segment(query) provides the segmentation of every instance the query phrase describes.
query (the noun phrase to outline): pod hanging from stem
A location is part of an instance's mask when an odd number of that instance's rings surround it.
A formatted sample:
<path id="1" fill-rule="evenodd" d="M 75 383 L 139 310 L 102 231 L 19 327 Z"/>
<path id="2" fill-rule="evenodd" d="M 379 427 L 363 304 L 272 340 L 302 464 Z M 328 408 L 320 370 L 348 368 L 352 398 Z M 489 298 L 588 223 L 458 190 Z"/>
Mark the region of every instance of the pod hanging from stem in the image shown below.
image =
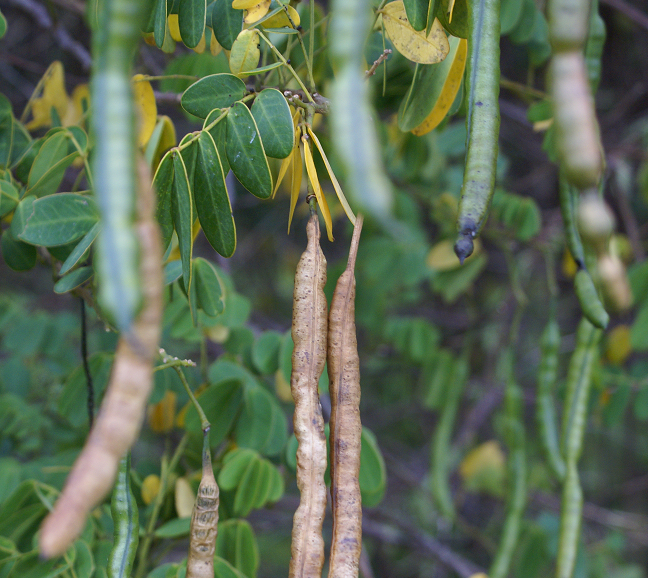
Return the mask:
<path id="1" fill-rule="evenodd" d="M 362 544 L 362 515 L 359 479 L 362 429 L 359 410 L 360 394 L 360 378 L 355 321 L 355 282 L 354 270 L 363 218 L 357 215 L 346 269 L 339 278 L 333 297 L 329 316 L 328 355 L 329 391 L 331 399 L 330 439 L 331 463 L 330 467 L 333 520 L 333 532 L 329 568 L 329 578 L 357 578 Z"/>
<path id="2" fill-rule="evenodd" d="M 190 528 L 190 540 L 186 574 L 186 578 L 214 578 L 214 556 L 217 533 L 219 498 L 219 489 L 213 473 L 209 440 L 209 424 L 203 430 L 202 477 L 195 500 Z"/>
<path id="3" fill-rule="evenodd" d="M 320 235 L 318 216 L 311 204 L 311 216 L 307 226 L 308 245 L 298 264 L 295 276 L 292 333 L 294 344 L 292 359 L 291 390 L 295 406 L 293 422 L 295 434 L 298 441 L 297 460 L 297 483 L 301 496 L 298 508 L 294 515 L 289 576 L 297 578 L 320 578 L 324 561 L 324 542 L 321 534 L 326 505 L 326 487 L 324 478 L 327 462 L 326 442 L 324 424 L 318 392 L 318 383 L 326 362 L 327 318 L 327 306 L 324 288 L 326 281 L 326 260 L 319 245 Z"/>

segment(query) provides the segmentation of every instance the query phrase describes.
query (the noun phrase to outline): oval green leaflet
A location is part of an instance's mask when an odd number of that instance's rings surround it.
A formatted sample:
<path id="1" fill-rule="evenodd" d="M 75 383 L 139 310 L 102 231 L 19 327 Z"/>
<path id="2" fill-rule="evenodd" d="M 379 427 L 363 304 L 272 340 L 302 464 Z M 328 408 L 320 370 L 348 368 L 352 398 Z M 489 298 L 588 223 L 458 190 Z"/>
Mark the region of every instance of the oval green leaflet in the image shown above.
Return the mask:
<path id="1" fill-rule="evenodd" d="M 213 138 L 209 132 L 202 131 L 197 141 L 197 152 L 195 161 L 194 184 L 193 196 L 195 200 L 196 210 L 202 228 L 208 241 L 217 252 L 225 257 L 229 257 L 234 253 L 236 246 L 236 233 L 234 220 L 232 214 L 232 209 L 226 185 L 226 176 L 222 166 L 220 155 Z"/>
<path id="2" fill-rule="evenodd" d="M 499 46 L 500 34 L 499 25 L 500 5 L 499 0 L 478 0 L 469 5 L 469 52 L 466 75 L 468 104 L 467 119 L 467 147 L 466 160 L 457 227 L 459 235 L 455 245 L 455 251 L 461 263 L 473 252 L 473 240 L 479 232 L 484 223 L 494 188 L 496 164 L 498 153 L 499 117 Z"/>
<path id="3" fill-rule="evenodd" d="M 403 0 L 408 20 L 414 30 L 419 31 L 426 30 L 431 17 L 432 21 L 435 16 L 436 5 L 438 0 Z"/>
<path id="4" fill-rule="evenodd" d="M 251 109 L 252 115 L 256 122 L 267 156 L 282 159 L 286 158 L 291 154 L 294 144 L 294 128 L 289 106 L 283 94 L 277 89 L 263 89 L 255 99 Z"/>
<path id="5" fill-rule="evenodd" d="M 258 128 L 250 110 L 243 103 L 237 102 L 232 106 L 227 118 L 227 129 L 226 152 L 230 167 L 234 174 L 244 187 L 257 197 L 263 199 L 269 198 L 272 194 L 273 183 L 268 162 Z"/>
<path id="6" fill-rule="evenodd" d="M 138 507 L 132 491 L 130 480 L 130 452 L 120 462 L 117 478 L 111 502 L 111 510 L 114 526 L 114 543 L 108 560 L 107 571 L 108 578 L 129 578 L 139 541 L 139 516 Z"/>
<path id="7" fill-rule="evenodd" d="M 245 96 L 246 90 L 245 83 L 233 74 L 221 73 L 204 77 L 193 84 L 184 92 L 181 98 L 181 105 L 188 112 L 200 118 L 206 118 L 214 108 L 227 108 Z"/>
<path id="8" fill-rule="evenodd" d="M 180 0 L 178 8 L 178 24 L 183 43 L 190 48 L 195 48 L 201 40 L 205 31 L 206 17 L 206 0 Z"/>
<path id="9" fill-rule="evenodd" d="M 192 196 L 186 168 L 182 155 L 175 150 L 172 156 L 174 177 L 171 192 L 171 212 L 174 225 L 177 235 L 183 270 L 183 281 L 188 294 L 191 289 L 193 238 L 192 229 L 194 220 Z"/>

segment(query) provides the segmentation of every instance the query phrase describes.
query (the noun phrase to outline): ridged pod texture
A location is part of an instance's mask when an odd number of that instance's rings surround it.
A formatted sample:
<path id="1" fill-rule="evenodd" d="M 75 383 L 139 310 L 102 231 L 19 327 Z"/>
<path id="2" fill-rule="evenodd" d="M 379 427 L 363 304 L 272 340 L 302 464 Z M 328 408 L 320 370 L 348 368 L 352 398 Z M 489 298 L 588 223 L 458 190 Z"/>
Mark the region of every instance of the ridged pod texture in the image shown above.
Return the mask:
<path id="1" fill-rule="evenodd" d="M 333 516 L 333 532 L 329 568 L 329 578 L 357 578 L 362 544 L 362 513 L 359 480 L 362 429 L 359 410 L 360 396 L 360 376 L 355 321 L 355 293 L 356 285 L 354 269 L 360 232 L 362 227 L 362 216 L 358 215 L 356 221 L 347 267 L 338 280 L 332 301 L 329 318 L 328 352 L 329 391 L 331 398 L 330 442 L 331 452 L 331 489 Z"/>
<path id="2" fill-rule="evenodd" d="M 135 227 L 140 246 L 140 274 L 143 281 L 144 306 L 133 324 L 131 334 L 120 337 L 109 383 L 100 411 L 83 449 L 76 461 L 53 510 L 44 521 L 40 533 L 39 543 L 41 555 L 46 558 L 62 555 L 84 528 L 88 513 L 102 501 L 113 485 L 120 460 L 138 436 L 144 416 L 144 411 L 152 386 L 152 365 L 158 350 L 162 312 L 162 251 L 159 228 L 155 218 L 155 195 L 150 185 L 152 177 L 142 159 L 139 164 L 140 174 L 140 186 L 137 207 L 138 216 Z"/>
<path id="3" fill-rule="evenodd" d="M 214 578 L 214 556 L 217 533 L 219 498 L 219 488 L 214 477 L 207 435 L 203 452 L 203 467 L 202 476 L 193 509 L 190 530 L 190 540 L 187 564 L 186 578 Z"/>
<path id="4" fill-rule="evenodd" d="M 295 435 L 298 441 L 297 460 L 297 483 L 301 496 L 293 522 L 291 556 L 289 577 L 321 577 L 324 558 L 324 542 L 321 534 L 327 499 L 324 478 L 327 462 L 326 438 L 318 391 L 318 383 L 326 361 L 327 325 L 327 306 L 324 288 L 326 281 L 326 260 L 319 245 L 320 233 L 318 218 L 315 213 L 307 224 L 308 245 L 298 264 L 295 277 L 292 330 L 294 345 L 292 360 L 291 389 L 295 407 L 293 422 Z"/>

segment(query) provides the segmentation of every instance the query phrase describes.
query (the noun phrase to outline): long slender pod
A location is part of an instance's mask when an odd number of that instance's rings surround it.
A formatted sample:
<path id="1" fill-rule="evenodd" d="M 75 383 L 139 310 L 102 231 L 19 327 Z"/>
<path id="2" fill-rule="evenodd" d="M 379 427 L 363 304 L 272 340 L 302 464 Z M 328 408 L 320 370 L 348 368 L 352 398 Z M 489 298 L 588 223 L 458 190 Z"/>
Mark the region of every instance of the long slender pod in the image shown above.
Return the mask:
<path id="1" fill-rule="evenodd" d="M 574 260 L 579 268 L 585 267 L 585 255 L 583 245 L 577 225 L 577 214 L 579 198 L 578 197 L 579 193 L 574 187 L 570 185 L 564 175 L 561 175 L 559 179 L 559 195 L 561 214 L 563 221 L 567 246 Z"/>
<path id="2" fill-rule="evenodd" d="M 133 54 L 140 37 L 140 26 L 147 0 L 114 0 L 102 2 L 102 13 L 93 35 L 93 72 L 91 82 L 91 96 L 92 106 L 91 121 L 95 145 L 92 163 L 95 190 L 101 211 L 102 227 L 97 240 L 97 271 L 99 303 L 106 314 L 122 331 L 128 331 L 141 300 L 141 289 L 138 271 L 138 251 L 136 234 L 134 230 L 136 194 L 136 173 L 135 160 L 137 130 L 130 74 Z"/>
<path id="3" fill-rule="evenodd" d="M 556 382 L 558 365 L 558 351 L 560 344 L 560 330 L 555 315 L 555 305 L 552 304 L 550 318 L 546 325 L 541 338 L 541 357 L 537 381 L 536 414 L 542 445 L 548 465 L 555 476 L 561 482 L 565 476 L 565 463 L 561 454 L 553 395 L 553 390 Z"/>
<path id="4" fill-rule="evenodd" d="M 473 252 L 473 241 L 484 224 L 494 189 L 500 119 L 498 98 L 500 71 L 499 55 L 500 27 L 500 0 L 472 0 L 468 2 L 469 16 L 469 53 L 466 68 L 468 108 L 466 124 L 467 128 L 467 146 L 466 159 L 457 226 L 459 235 L 455 245 L 455 251 L 461 263 Z"/>
<path id="5" fill-rule="evenodd" d="M 111 503 L 111 511 L 114 527 L 114 538 L 113 547 L 108 558 L 107 573 L 108 578 L 129 578 L 139 541 L 139 511 L 132 490 L 130 482 L 130 451 L 120 461 L 118 473 Z"/>
<path id="6" fill-rule="evenodd" d="M 190 540 L 186 574 L 186 578 L 214 578 L 214 556 L 217 534 L 217 528 L 219 513 L 219 489 L 214 476 L 212 465 L 209 441 L 209 428 L 203 431 L 202 476 L 193 509 L 190 530 Z"/>
<path id="7" fill-rule="evenodd" d="M 384 171 L 378 139 L 374 123 L 375 113 L 370 106 L 369 85 L 364 76 L 364 48 L 366 36 L 370 31 L 370 11 L 371 3 L 367 0 L 333 0 L 331 7 L 332 18 L 329 30 L 329 54 L 336 73 L 330 92 L 331 106 L 332 140 L 346 174 L 351 199 L 375 218 L 383 221 L 388 218 L 393 202 L 391 185 Z"/>
<path id="8" fill-rule="evenodd" d="M 570 463 L 567 467 L 565 481 L 562 494 L 560 527 L 556 574 L 556 578 L 572 578 L 575 566 L 578 547 L 578 541 L 580 533 L 583 501 L 583 496 L 577 467 L 575 463 Z"/>
<path id="9" fill-rule="evenodd" d="M 509 451 L 508 462 L 508 471 L 510 488 L 508 494 L 507 515 L 497 551 L 489 573 L 489 578 L 505 578 L 508 574 L 512 559 L 519 539 L 521 524 L 527 500 L 527 473 L 525 443 L 525 433 L 522 415 L 522 393 L 519 386 L 515 381 L 513 365 L 513 352 L 510 344 L 502 353 L 499 372 L 505 379 L 505 437 Z"/>
<path id="10" fill-rule="evenodd" d="M 292 331 L 294 346 L 292 361 L 291 388 L 295 409 L 293 421 L 295 434 L 298 441 L 297 460 L 297 483 L 301 496 L 293 522 L 291 555 L 289 577 L 312 577 L 320 578 L 324 561 L 324 542 L 322 536 L 322 527 L 327 500 L 324 476 L 327 464 L 326 438 L 318 390 L 318 383 L 326 361 L 326 350 L 328 319 L 326 298 L 323 291 L 326 283 L 326 260 L 320 248 L 320 233 L 318 215 L 313 213 L 307 225 L 308 245 L 299 262 L 295 276 Z"/>
<path id="11" fill-rule="evenodd" d="M 358 214 L 356 220 L 346 269 L 339 278 L 333 295 L 329 317 L 328 354 L 329 391 L 331 399 L 330 438 L 331 456 L 331 489 L 333 520 L 333 533 L 329 565 L 329 578 L 357 578 L 362 542 L 362 514 L 359 481 L 361 442 L 360 397 L 360 376 L 355 321 L 355 280 L 354 269 L 363 221 L 362 215 Z"/>
<path id="12" fill-rule="evenodd" d="M 466 384 L 469 370 L 467 355 L 463 355 L 460 359 L 452 362 L 452 367 L 446 380 L 443 407 L 439 422 L 436 428 L 432 444 L 431 469 L 430 481 L 432 494 L 438 508 L 447 518 L 452 520 L 456 516 L 448 479 L 448 469 L 450 441 L 458 407 Z"/>
<path id="13" fill-rule="evenodd" d="M 578 461 L 582 448 L 587 412 L 587 408 L 593 368 L 597 353 L 597 347 L 603 332 L 594 326 L 584 317 L 579 324 L 576 340 L 576 348 L 570 360 L 566 386 L 566 396 L 563 414 L 561 444 L 561 451 L 567 465 Z"/>
<path id="14" fill-rule="evenodd" d="M 54 509 L 43 522 L 39 540 L 41 554 L 45 557 L 60 555 L 68 548 L 84 527 L 87 514 L 102 500 L 112 487 L 120 460 L 136 439 L 143 420 L 146 403 L 152 387 L 152 365 L 158 350 L 162 312 L 162 251 L 159 227 L 155 219 L 156 198 L 151 186 L 151 175 L 145 162 L 141 158 L 138 164 L 139 186 L 138 190 L 136 231 L 141 249 L 140 274 L 143 281 L 143 308 L 133 324 L 132 331 L 137 347 L 132 346 L 132 340 L 120 336 L 110 379 L 102 405 L 82 452 L 76 460 Z"/>
<path id="15" fill-rule="evenodd" d="M 598 343 L 603 332 L 592 324 L 584 317 L 578 327 L 575 350 L 571 357 L 568 371 L 566 396 L 563 414 L 563 425 L 561 449 L 566 465 L 566 475 L 564 483 L 561 510 L 561 519 L 556 578 L 571 578 L 574 570 L 580 529 L 583 499 L 577 465 L 582 450 L 587 414 L 587 410 L 593 365 L 596 359 Z"/>

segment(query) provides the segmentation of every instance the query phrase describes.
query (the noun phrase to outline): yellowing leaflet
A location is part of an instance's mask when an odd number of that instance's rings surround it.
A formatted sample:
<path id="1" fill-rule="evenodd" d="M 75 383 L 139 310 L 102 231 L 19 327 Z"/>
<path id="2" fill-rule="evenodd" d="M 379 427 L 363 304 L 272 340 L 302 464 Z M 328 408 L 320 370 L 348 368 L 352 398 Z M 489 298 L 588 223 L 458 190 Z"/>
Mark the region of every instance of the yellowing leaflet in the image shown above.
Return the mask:
<path id="1" fill-rule="evenodd" d="M 432 64 L 443 61 L 449 52 L 448 39 L 441 24 L 435 19 L 428 35 L 423 31 L 416 31 L 409 23 L 402 0 L 387 4 L 382 11 L 383 21 L 385 29 L 395 48 L 404 56 L 410 60 L 422 64 Z"/>
<path id="2" fill-rule="evenodd" d="M 340 202 L 343 207 L 346 214 L 350 221 L 355 225 L 355 216 L 343 192 L 326 156 L 318 138 L 309 126 L 307 129 L 309 134 L 315 143 L 321 155 L 327 169 L 328 173 Z"/>
<path id="3" fill-rule="evenodd" d="M 305 136 L 302 136 L 302 140 L 301 147 L 303 151 L 308 177 L 315 194 L 326 225 L 328 239 L 332 242 L 334 239 L 332 233 L 332 221 L 328 205 L 321 189 L 309 144 Z"/>

